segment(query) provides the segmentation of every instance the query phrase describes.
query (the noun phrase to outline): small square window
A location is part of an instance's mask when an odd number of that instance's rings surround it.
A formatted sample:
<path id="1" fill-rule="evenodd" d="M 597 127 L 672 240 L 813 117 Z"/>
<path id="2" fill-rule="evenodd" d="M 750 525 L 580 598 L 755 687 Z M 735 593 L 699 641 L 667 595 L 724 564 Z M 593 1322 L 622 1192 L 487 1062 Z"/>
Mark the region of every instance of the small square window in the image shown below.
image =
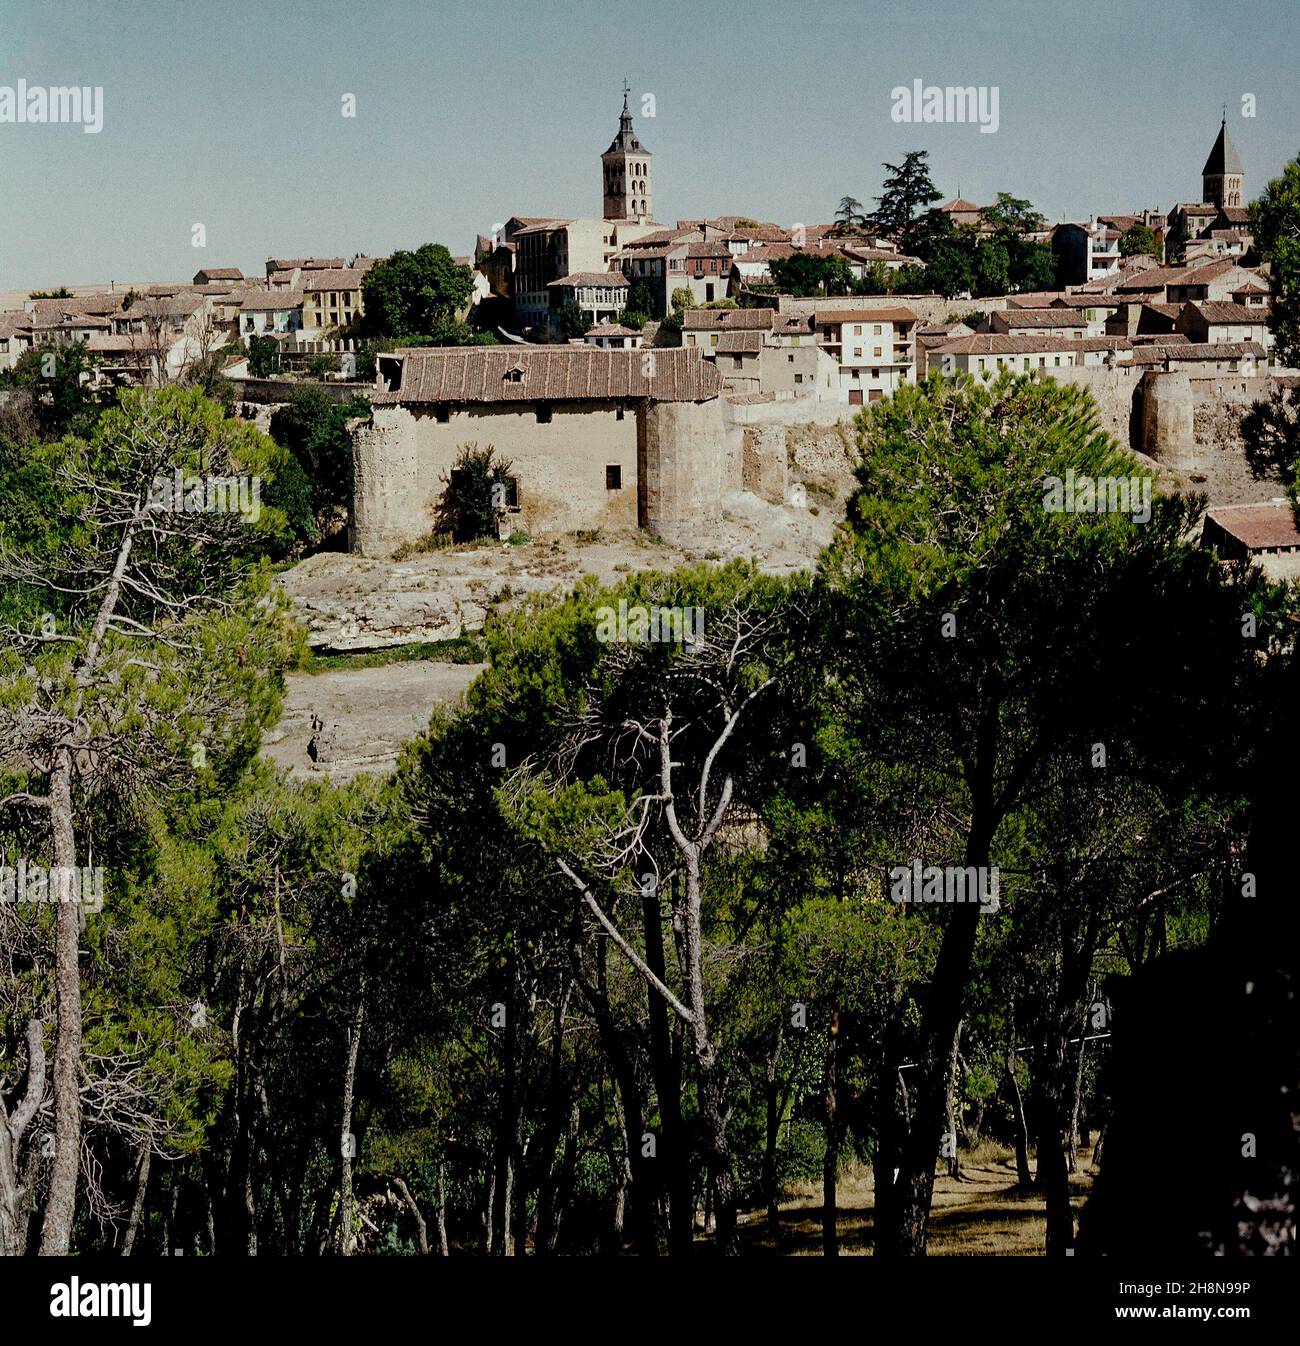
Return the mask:
<path id="1" fill-rule="evenodd" d="M 547 424 L 552 422 L 552 407 L 548 404 L 539 404 L 536 409 L 536 421 L 540 424 Z"/>
<path id="2" fill-rule="evenodd" d="M 605 469 L 605 490 L 621 490 L 621 464 L 606 464 Z"/>

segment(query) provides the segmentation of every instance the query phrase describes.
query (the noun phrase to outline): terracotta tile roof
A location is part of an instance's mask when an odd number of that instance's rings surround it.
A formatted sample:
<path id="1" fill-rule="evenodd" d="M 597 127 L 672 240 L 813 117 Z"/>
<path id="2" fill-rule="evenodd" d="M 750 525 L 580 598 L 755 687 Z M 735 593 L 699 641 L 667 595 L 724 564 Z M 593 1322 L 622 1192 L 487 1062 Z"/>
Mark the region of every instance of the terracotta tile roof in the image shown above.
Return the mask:
<path id="1" fill-rule="evenodd" d="M 1076 313 L 1064 308 L 1031 308 L 1027 309 L 1009 309 L 996 311 L 994 320 L 1011 328 L 1053 328 L 1076 327 L 1085 321 Z"/>
<path id="2" fill-rule="evenodd" d="M 152 337 L 142 334 L 94 334 L 87 343 L 87 348 L 91 353 L 104 354 L 149 353 L 153 347 Z"/>
<path id="3" fill-rule="evenodd" d="M 1181 361 L 1217 361 L 1235 359 L 1245 356 L 1253 356 L 1257 359 L 1265 359 L 1267 353 L 1261 345 L 1252 341 L 1243 342 L 1197 343 L 1177 344 L 1176 349 L 1166 350 L 1163 345 L 1157 344 L 1134 347 L 1133 363 L 1162 364 L 1167 355 Z"/>
<path id="4" fill-rule="evenodd" d="M 598 286 L 620 288 L 627 288 L 631 285 L 626 276 L 619 272 L 595 273 L 586 273 L 578 272 L 548 283 L 548 287 L 593 287 Z"/>
<path id="5" fill-rule="evenodd" d="M 1075 292 L 1071 294 L 1057 296 L 1053 301 L 1053 306 L 1059 309 L 1107 308 L 1116 309 L 1134 301 L 1125 297 L 1104 292 L 1096 293 Z"/>
<path id="6" fill-rule="evenodd" d="M 30 320 L 30 327 L 33 332 L 74 328 L 78 329 L 89 328 L 109 328 L 111 325 L 108 319 L 95 315 L 75 314 L 70 313 L 44 318 L 34 314 Z"/>
<path id="7" fill-rule="evenodd" d="M 1231 293 L 1238 294 L 1269 294 L 1269 289 L 1256 281 L 1251 280 L 1238 287 Z"/>
<path id="8" fill-rule="evenodd" d="M 271 311 L 299 307 L 303 304 L 303 294 L 302 290 L 280 289 L 272 291 L 259 291 L 248 295 L 241 301 L 241 312 Z"/>
<path id="9" fill-rule="evenodd" d="M 553 231 L 568 225 L 572 220 L 565 218 L 552 218 L 541 220 L 515 232 L 514 237 L 517 238 L 521 236 Z"/>
<path id="10" fill-rule="evenodd" d="M 1178 278 L 1188 275 L 1188 268 L 1178 267 L 1173 268 L 1155 267 L 1139 271 L 1121 278 L 1114 288 L 1119 292 L 1126 293 L 1141 291 L 1152 291 L 1161 290 L 1169 283 L 1181 283 Z"/>
<path id="11" fill-rule="evenodd" d="M 698 228 L 675 228 L 659 230 L 622 242 L 621 246 L 624 251 L 629 251 L 662 246 L 695 236 L 702 240 L 703 236 Z"/>
<path id="12" fill-rule="evenodd" d="M 1252 308 L 1244 305 L 1234 303 L 1201 301 L 1192 305 L 1193 309 L 1203 317 L 1206 323 L 1219 325 L 1230 324 L 1261 325 L 1267 321 L 1267 316 L 1261 307 Z"/>
<path id="13" fill-rule="evenodd" d="M 910 309 L 901 306 L 856 310 L 824 310 L 817 313 L 818 327 L 848 323 L 914 323 L 917 315 Z"/>
<path id="14" fill-rule="evenodd" d="M 1224 506 L 1209 510 L 1207 518 L 1217 524 L 1220 529 L 1252 551 L 1300 547 L 1300 531 L 1297 527 L 1294 512 L 1289 502 L 1284 499 L 1267 502 Z"/>
<path id="15" fill-rule="evenodd" d="M 765 225 L 740 227 L 730 226 L 733 237 L 751 242 L 781 242 L 788 241 L 792 235 L 790 230 L 780 226 L 771 224 Z"/>
<path id="16" fill-rule="evenodd" d="M 815 329 L 815 317 L 811 314 L 787 314 L 777 313 L 773 316 L 771 329 L 774 336 L 811 334 Z"/>
<path id="17" fill-rule="evenodd" d="M 869 262 L 878 261 L 894 262 L 902 264 L 919 264 L 920 259 L 904 253 L 850 243 L 841 242 L 840 251 L 851 259 Z"/>
<path id="18" fill-rule="evenodd" d="M 801 250 L 786 242 L 775 242 L 751 246 L 745 253 L 735 255 L 733 264 L 738 267 L 747 266 L 766 266 L 773 260 L 785 260 Z M 814 252 L 813 248 L 805 251 Z"/>
<path id="19" fill-rule="evenodd" d="M 1034 336 L 1011 333 L 993 333 L 960 337 L 935 348 L 931 354 L 999 355 L 1066 352 L 1073 351 L 1078 343 L 1051 336 Z"/>
<path id="20" fill-rule="evenodd" d="M 757 354 L 761 351 L 764 339 L 761 331 L 751 330 L 749 331 L 726 331 L 719 333 L 716 346 L 711 345 L 704 348 L 705 357 L 711 352 L 738 354 Z"/>
<path id="21" fill-rule="evenodd" d="M 317 270 L 306 273 L 301 280 L 304 291 L 333 291 L 360 290 L 365 274 L 364 270 L 346 268 Z"/>
<path id="22" fill-rule="evenodd" d="M 124 294 L 104 296 L 91 295 L 82 297 L 59 299 L 44 299 L 32 301 L 32 314 L 44 324 L 57 322 L 66 315 L 70 317 L 89 316 L 101 316 L 121 310 Z"/>
<path id="23" fill-rule="evenodd" d="M 197 276 L 204 275 L 208 277 L 209 281 L 222 280 L 243 280 L 242 271 L 236 267 L 205 267 L 196 272 L 196 283 L 198 285 Z"/>
<path id="24" fill-rule="evenodd" d="M 983 208 L 959 196 L 935 208 L 944 212 L 960 211 L 965 212 L 978 211 Z"/>
<path id="25" fill-rule="evenodd" d="M 290 271 L 295 269 L 336 270 L 345 268 L 345 258 L 324 258 L 268 259 L 272 271 Z"/>
<path id="26" fill-rule="evenodd" d="M 768 308 L 703 309 L 685 310 L 682 325 L 684 331 L 714 331 L 723 329 L 770 330 L 776 315 L 776 310 Z"/>
<path id="27" fill-rule="evenodd" d="M 159 317 L 187 317 L 203 307 L 209 297 L 201 293 L 183 292 L 168 296 L 149 297 L 134 304 L 126 313 L 126 317 L 152 316 Z"/>
<path id="28" fill-rule="evenodd" d="M 588 330 L 585 335 L 586 338 L 597 337 L 616 337 L 637 336 L 642 334 L 637 330 L 615 322 L 604 322 L 596 325 Z"/>
<path id="29" fill-rule="evenodd" d="M 376 404 L 551 402 L 648 398 L 663 401 L 707 401 L 719 395 L 722 382 L 714 365 L 701 359 L 699 351 L 676 348 L 653 350 L 604 350 L 587 345 L 574 347 L 490 347 L 422 348 L 397 352 L 395 357 L 379 356 L 381 377 L 394 358 L 401 359 L 401 388 L 387 392 L 381 381 L 371 399 Z"/>
<path id="30" fill-rule="evenodd" d="M 1212 216 L 1218 213 L 1218 208 L 1212 203 L 1201 202 L 1197 203 L 1178 203 L 1171 212 L 1182 211 L 1189 214 L 1203 214 Z"/>

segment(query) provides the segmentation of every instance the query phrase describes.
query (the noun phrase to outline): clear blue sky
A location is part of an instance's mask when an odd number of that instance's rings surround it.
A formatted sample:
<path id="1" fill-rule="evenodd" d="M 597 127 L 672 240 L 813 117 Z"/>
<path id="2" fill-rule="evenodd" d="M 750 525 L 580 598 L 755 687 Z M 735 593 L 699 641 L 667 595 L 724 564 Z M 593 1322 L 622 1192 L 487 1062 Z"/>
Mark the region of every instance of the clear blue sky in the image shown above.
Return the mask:
<path id="1" fill-rule="evenodd" d="M 0 0 L 0 85 L 103 85 L 106 123 L 98 136 L 70 126 L 0 125 L 0 289 L 93 281 L 187 278 L 201 265 L 237 265 L 250 272 L 269 255 L 381 253 L 434 240 L 468 253 L 475 233 L 512 214 L 600 214 L 599 155 L 616 131 L 622 79 L 655 95 L 658 115 L 637 125 L 653 156 L 656 219 L 743 213 L 787 223 L 827 221 L 846 192 L 869 204 L 880 188 L 880 162 L 927 148 L 938 188 L 984 202 L 1000 189 L 1031 199 L 1051 220 L 1198 199 L 1201 169 L 1226 102 L 1250 197 L 1300 149 L 1300 6 L 1294 1 L 1175 0 L 1147 6 L 1127 0 L 924 0 L 899 4 L 836 0 L 501 0 L 456 4 L 414 0 Z M 974 125 L 899 125 L 890 120 L 890 89 L 920 77 L 928 84 L 998 86 L 1001 129 L 982 135 Z M 207 250 L 190 246 L 193 223 L 206 225 Z M 357 118 L 341 117 L 342 94 L 357 96 Z M 1240 117 L 1242 94 L 1256 95 L 1257 117 Z"/>

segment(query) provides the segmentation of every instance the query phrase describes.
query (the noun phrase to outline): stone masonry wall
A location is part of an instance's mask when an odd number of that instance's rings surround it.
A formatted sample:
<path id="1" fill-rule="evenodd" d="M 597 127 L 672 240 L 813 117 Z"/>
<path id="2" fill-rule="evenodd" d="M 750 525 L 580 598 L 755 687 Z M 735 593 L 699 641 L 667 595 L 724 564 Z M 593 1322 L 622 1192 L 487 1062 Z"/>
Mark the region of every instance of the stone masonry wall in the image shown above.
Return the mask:
<path id="1" fill-rule="evenodd" d="M 388 555 L 396 546 L 428 536 L 450 471 L 463 444 L 492 445 L 500 458 L 510 461 L 519 485 L 519 510 L 507 524 L 535 534 L 636 525 L 637 415 L 629 405 L 620 420 L 616 407 L 594 403 L 554 404 L 549 422 L 539 422 L 534 406 L 469 406 L 453 411 L 446 422 L 438 422 L 431 409 L 396 406 L 375 407 L 371 423 L 357 434 L 354 464 L 353 549 L 365 555 Z M 606 489 L 606 466 L 618 466 L 622 484 L 616 489 Z"/>
<path id="2" fill-rule="evenodd" d="M 720 398 L 702 402 L 660 402 L 644 405 L 638 417 L 642 430 L 638 452 L 638 521 L 640 526 L 671 543 L 688 546 L 710 543 L 721 521 L 723 495 L 741 485 L 740 458 L 727 453 Z"/>

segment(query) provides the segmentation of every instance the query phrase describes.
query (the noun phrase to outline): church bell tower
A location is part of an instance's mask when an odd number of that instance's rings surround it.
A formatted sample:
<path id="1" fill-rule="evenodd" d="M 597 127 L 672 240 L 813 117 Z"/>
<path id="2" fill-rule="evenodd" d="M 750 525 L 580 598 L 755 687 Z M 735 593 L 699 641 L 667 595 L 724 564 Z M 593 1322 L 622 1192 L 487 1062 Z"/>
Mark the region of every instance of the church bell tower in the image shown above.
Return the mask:
<path id="1" fill-rule="evenodd" d="M 637 139 L 628 105 L 629 87 L 624 81 L 624 100 L 618 132 L 608 149 L 601 157 L 603 181 L 603 217 L 608 220 L 646 222 L 652 218 L 652 203 L 650 165 L 650 153 Z"/>
<path id="2" fill-rule="evenodd" d="M 1226 112 L 1218 136 L 1202 171 L 1203 183 L 1203 200 L 1220 208 L 1242 206 L 1244 171 L 1235 147 L 1226 129 Z"/>

